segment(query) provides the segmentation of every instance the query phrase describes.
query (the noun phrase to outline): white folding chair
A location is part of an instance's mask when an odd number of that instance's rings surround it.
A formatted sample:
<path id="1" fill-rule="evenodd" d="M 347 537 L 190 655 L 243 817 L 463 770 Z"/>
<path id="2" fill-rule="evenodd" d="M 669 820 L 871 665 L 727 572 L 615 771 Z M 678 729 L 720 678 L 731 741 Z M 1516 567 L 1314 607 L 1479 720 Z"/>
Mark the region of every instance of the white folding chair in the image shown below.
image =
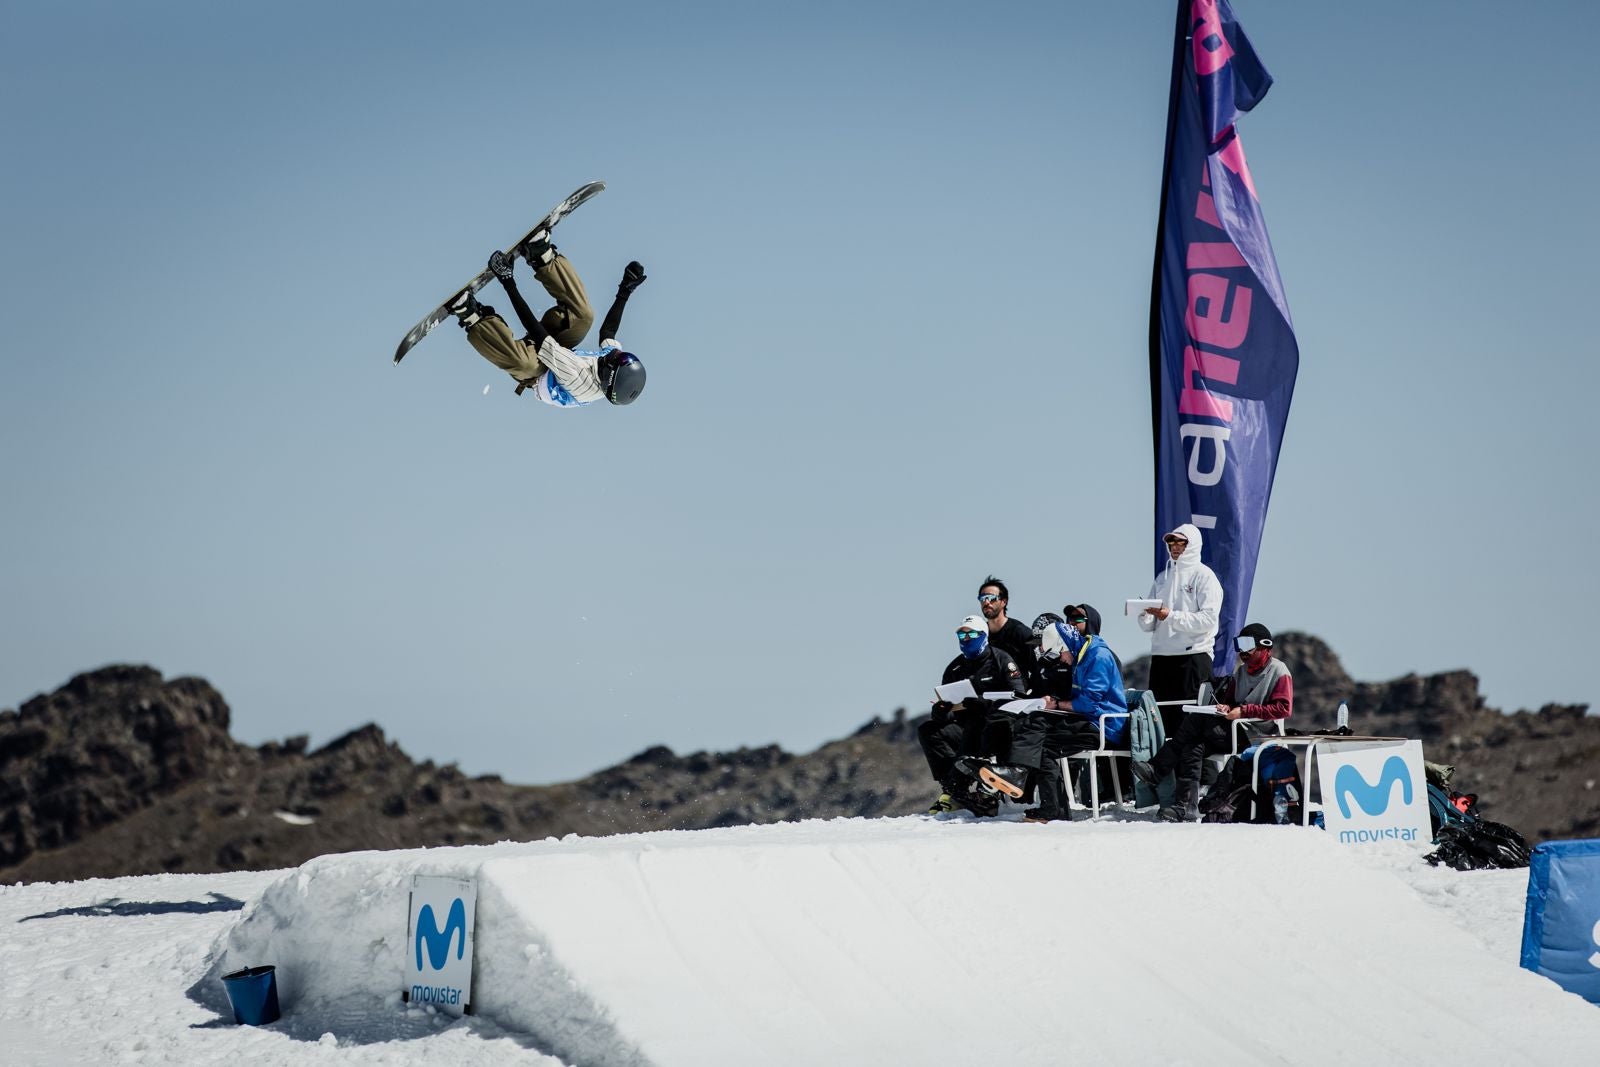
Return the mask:
<path id="1" fill-rule="evenodd" d="M 1129 713 L 1106 713 L 1098 721 L 1098 747 L 1074 753 L 1062 758 L 1062 769 L 1068 783 L 1073 781 L 1071 762 L 1075 760 L 1087 761 L 1089 771 L 1088 806 L 1078 801 L 1075 788 L 1068 791 L 1069 807 L 1073 810 L 1092 809 L 1092 818 L 1098 818 L 1101 806 L 1099 797 L 1098 772 L 1099 760 L 1103 758 L 1107 760 L 1118 808 L 1124 806 L 1126 802 L 1122 789 L 1117 760 L 1131 755 L 1127 747 L 1116 748 L 1108 747 L 1106 736 L 1107 721 L 1111 719 L 1128 719 Z"/>

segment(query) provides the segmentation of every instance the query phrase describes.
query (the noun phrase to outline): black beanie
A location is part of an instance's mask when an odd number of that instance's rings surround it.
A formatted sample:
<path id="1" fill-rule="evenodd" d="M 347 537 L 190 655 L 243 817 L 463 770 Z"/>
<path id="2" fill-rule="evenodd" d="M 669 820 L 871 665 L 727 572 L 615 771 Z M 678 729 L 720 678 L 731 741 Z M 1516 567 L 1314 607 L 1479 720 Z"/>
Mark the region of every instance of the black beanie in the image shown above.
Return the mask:
<path id="1" fill-rule="evenodd" d="M 1254 638 L 1258 644 L 1269 647 L 1274 643 L 1272 634 L 1267 627 L 1259 623 L 1252 623 L 1245 626 L 1237 636 Z"/>

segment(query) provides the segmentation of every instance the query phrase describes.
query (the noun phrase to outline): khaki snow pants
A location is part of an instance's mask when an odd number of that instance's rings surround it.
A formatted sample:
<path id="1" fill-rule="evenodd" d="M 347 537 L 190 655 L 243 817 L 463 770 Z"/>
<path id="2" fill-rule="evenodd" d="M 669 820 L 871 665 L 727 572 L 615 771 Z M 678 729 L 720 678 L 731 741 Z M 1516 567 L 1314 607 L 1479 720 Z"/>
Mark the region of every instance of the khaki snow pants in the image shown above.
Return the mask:
<path id="1" fill-rule="evenodd" d="M 566 257 L 558 253 L 553 260 L 536 271 L 535 277 L 555 303 L 540 319 L 541 325 L 563 348 L 574 349 L 580 344 L 593 325 L 594 314 L 581 279 Z M 531 381 L 543 371 L 534 346 L 517 338 L 504 319 L 496 313 L 482 318 L 467 330 L 468 341 L 478 353 L 494 365 L 521 381 Z"/>

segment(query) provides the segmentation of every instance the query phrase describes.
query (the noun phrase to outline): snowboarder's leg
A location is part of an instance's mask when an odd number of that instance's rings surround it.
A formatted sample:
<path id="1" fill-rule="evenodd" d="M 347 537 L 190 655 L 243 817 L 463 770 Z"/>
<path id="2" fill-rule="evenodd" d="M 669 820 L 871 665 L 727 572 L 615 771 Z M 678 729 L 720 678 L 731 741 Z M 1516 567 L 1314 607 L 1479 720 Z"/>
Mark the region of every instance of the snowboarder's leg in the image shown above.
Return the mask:
<path id="1" fill-rule="evenodd" d="M 535 349 L 517 338 L 503 319 L 490 307 L 479 305 L 480 313 L 471 324 L 465 326 L 468 341 L 479 354 L 495 366 L 510 373 L 520 381 L 530 381 L 543 371 Z"/>
<path id="2" fill-rule="evenodd" d="M 594 323 L 594 313 L 582 281 L 568 259 L 557 252 L 550 261 L 536 269 L 535 276 L 556 304 L 542 315 L 541 323 L 559 345 L 571 349 L 580 345 Z"/>

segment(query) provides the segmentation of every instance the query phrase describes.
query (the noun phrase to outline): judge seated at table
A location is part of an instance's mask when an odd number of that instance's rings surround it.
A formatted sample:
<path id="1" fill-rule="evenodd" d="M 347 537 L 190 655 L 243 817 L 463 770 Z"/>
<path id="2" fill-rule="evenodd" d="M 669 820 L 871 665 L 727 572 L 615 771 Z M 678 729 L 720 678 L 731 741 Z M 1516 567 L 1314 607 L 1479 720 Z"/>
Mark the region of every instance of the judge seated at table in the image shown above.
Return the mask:
<path id="1" fill-rule="evenodd" d="M 1216 703 L 1203 712 L 1185 712 L 1175 733 L 1148 762 L 1133 761 L 1133 773 L 1145 783 L 1154 785 L 1171 772 L 1178 782 L 1173 805 L 1159 810 L 1160 819 L 1176 822 L 1198 822 L 1200 780 L 1205 756 L 1231 752 L 1231 723 L 1238 719 L 1269 721 L 1285 719 L 1292 713 L 1293 693 L 1292 678 L 1286 665 L 1274 655 L 1271 631 L 1259 622 L 1244 626 L 1235 639 L 1240 659 L 1234 672 L 1217 686 Z"/>

